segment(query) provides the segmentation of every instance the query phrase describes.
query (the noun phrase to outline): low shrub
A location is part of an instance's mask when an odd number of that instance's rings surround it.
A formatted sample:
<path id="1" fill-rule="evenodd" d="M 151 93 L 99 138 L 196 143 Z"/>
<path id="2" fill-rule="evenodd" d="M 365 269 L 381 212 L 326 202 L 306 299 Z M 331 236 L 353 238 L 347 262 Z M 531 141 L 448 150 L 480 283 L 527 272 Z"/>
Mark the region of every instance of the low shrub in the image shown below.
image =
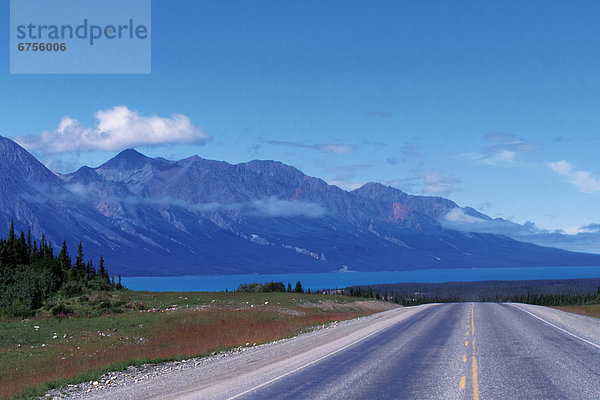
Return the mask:
<path id="1" fill-rule="evenodd" d="M 32 315 L 36 312 L 31 309 L 24 304 L 19 300 L 17 300 L 8 306 L 0 307 L 0 316 L 11 318 L 25 318 Z"/>
<path id="2" fill-rule="evenodd" d="M 68 305 L 64 303 L 59 303 L 50 309 L 51 313 L 55 316 L 62 315 L 66 315 L 73 314 L 74 310 Z"/>

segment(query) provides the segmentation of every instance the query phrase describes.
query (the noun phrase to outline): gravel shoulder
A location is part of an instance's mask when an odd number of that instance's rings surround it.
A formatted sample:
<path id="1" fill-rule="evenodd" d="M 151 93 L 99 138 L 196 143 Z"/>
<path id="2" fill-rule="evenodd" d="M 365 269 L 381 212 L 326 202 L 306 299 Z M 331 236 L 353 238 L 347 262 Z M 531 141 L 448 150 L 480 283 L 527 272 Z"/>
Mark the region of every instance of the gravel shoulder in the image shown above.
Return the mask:
<path id="1" fill-rule="evenodd" d="M 261 345 L 250 343 L 232 350 L 208 356 L 179 361 L 144 365 L 140 367 L 130 367 L 124 371 L 108 373 L 95 382 L 87 382 L 48 392 L 44 398 L 61 399 L 114 399 L 185 398 L 187 392 L 192 393 L 203 387 L 213 391 L 211 395 L 204 398 L 227 398 L 228 389 L 237 389 L 242 381 L 251 385 L 267 376 L 279 375 L 283 369 L 291 370 L 313 359 L 325 356 L 329 352 L 353 342 L 393 324 L 400 318 L 404 318 L 430 306 L 395 308 L 366 317 L 323 325 L 295 337 Z M 354 304 L 358 307 L 371 307 L 371 301 L 364 304 Z"/>
<path id="2" fill-rule="evenodd" d="M 517 308 L 542 320 L 548 324 L 549 328 L 562 330 L 572 335 L 589 342 L 596 347 L 600 349 L 600 319 L 571 313 L 547 307 L 525 304 L 508 303 L 513 307 Z"/>

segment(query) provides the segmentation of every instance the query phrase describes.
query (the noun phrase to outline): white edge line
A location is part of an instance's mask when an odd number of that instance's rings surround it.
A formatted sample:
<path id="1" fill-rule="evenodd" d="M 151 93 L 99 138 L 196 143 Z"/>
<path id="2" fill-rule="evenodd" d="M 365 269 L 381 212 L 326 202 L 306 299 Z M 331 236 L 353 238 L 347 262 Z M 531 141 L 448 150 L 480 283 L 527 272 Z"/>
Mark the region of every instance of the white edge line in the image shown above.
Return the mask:
<path id="1" fill-rule="evenodd" d="M 323 356 L 299 367 L 293 370 L 281 375 L 261 384 L 247 390 L 234 396 L 228 398 L 228 400 L 233 400 L 259 389 L 294 373 L 318 362 L 333 355 L 346 349 L 378 333 L 382 330 L 390 327 L 392 325 L 387 325 L 371 333 L 334 351 Z"/>
<path id="2" fill-rule="evenodd" d="M 519 306 L 514 304 L 510 304 L 511 306 L 521 310 L 522 311 L 530 315 L 551 326 L 569 335 L 582 341 L 599 349 L 600 349 L 600 345 L 597 344 L 585 339 L 578 336 L 556 325 L 555 325 L 548 321 L 530 312 Z"/>

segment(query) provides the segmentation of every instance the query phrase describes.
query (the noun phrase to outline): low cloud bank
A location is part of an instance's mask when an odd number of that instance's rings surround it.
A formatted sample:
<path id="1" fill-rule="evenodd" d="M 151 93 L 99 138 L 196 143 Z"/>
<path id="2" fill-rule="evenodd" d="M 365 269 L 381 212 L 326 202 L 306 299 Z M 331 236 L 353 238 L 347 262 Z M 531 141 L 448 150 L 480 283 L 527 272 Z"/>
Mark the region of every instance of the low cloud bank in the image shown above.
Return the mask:
<path id="1" fill-rule="evenodd" d="M 174 199 L 166 196 L 160 197 L 139 197 L 134 195 L 126 196 L 108 196 L 104 198 L 96 196 L 97 190 L 93 185 L 70 184 L 66 186 L 72 196 L 61 194 L 59 199 L 50 195 L 34 197 L 27 194 L 28 201 L 45 202 L 51 200 L 71 201 L 75 202 L 98 201 L 110 203 L 122 203 L 132 205 L 161 206 L 170 206 L 179 207 L 192 212 L 226 212 L 231 211 L 253 216 L 270 217 L 288 217 L 301 216 L 311 218 L 317 218 L 325 215 L 327 210 L 322 206 L 316 203 L 301 201 L 294 201 L 272 197 L 243 202 L 220 203 L 222 202 L 192 203 L 178 199 Z"/>
<path id="2" fill-rule="evenodd" d="M 600 224 L 592 224 L 569 230 L 548 230 L 539 228 L 532 222 L 528 221 L 523 224 L 520 224 L 500 218 L 494 219 L 481 217 L 480 215 L 474 215 L 460 208 L 454 208 L 438 220 L 444 228 L 456 230 L 462 232 L 474 232 L 506 235 L 516 240 L 528 242 L 544 246 L 555 247 L 573 251 L 595 253 L 600 253 Z"/>

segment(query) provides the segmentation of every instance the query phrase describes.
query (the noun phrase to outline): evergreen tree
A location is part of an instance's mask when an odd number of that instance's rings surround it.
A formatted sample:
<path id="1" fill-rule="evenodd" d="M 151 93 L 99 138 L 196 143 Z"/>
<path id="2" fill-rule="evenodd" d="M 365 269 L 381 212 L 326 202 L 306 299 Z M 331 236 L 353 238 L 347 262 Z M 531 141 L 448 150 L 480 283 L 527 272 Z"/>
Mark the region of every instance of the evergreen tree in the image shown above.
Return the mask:
<path id="1" fill-rule="evenodd" d="M 296 284 L 294 291 L 294 292 L 299 293 L 304 293 L 304 291 L 302 287 L 302 285 L 300 281 L 299 280 Z"/>
<path id="2" fill-rule="evenodd" d="M 19 253 L 18 256 L 18 264 L 23 265 L 29 265 L 29 256 L 30 254 L 28 250 L 27 241 L 24 233 L 21 230 L 20 236 L 18 240 L 18 245 L 17 245 Z"/>
<path id="3" fill-rule="evenodd" d="M 375 297 L 373 295 L 373 291 L 371 287 L 369 287 L 368 286 L 367 291 L 366 297 L 371 298 Z"/>
<path id="4" fill-rule="evenodd" d="M 9 243 L 17 239 L 15 233 L 13 220 L 11 218 L 11 221 L 9 231 L 8 241 Z"/>
<path id="5" fill-rule="evenodd" d="M 62 269 L 66 272 L 71 266 L 71 261 L 69 256 L 67 247 L 66 240 L 64 240 L 59 255 L 58 259 Z"/>
<path id="6" fill-rule="evenodd" d="M 89 260 L 86 266 L 87 279 L 92 279 L 96 276 L 96 272 L 93 266 L 93 264 L 92 260 Z"/>
<path id="7" fill-rule="evenodd" d="M 28 229 L 27 234 L 26 240 L 27 250 L 26 250 L 29 255 L 31 255 L 32 251 L 32 239 L 30 229 Z"/>
<path id="8" fill-rule="evenodd" d="M 75 263 L 75 271 L 77 276 L 81 278 L 85 275 L 85 271 L 84 258 L 83 249 L 81 240 L 80 240 L 78 245 L 76 258 Z"/>
<path id="9" fill-rule="evenodd" d="M 11 221 L 8 237 L 0 239 L 0 314 L 12 315 L 10 309 L 15 304 L 21 304 L 25 309 L 33 310 L 40 307 L 44 301 L 54 295 L 59 289 L 64 288 L 67 295 L 80 294 L 87 288 L 101 290 L 109 290 L 117 288 L 117 284 L 111 284 L 109 276 L 104 264 L 104 260 L 100 256 L 100 265 L 102 274 L 96 274 L 92 261 L 85 262 L 81 241 L 78 247 L 76 266 L 72 265 L 65 240 L 58 255 L 54 255 L 52 244 L 43 234 L 39 242 L 33 239 L 29 230 L 26 236 L 22 230 L 18 237 L 15 232 L 14 225 Z M 120 276 L 118 288 L 123 288 Z"/>
<path id="10" fill-rule="evenodd" d="M 98 271 L 98 275 L 108 278 L 108 276 L 104 266 L 104 262 L 103 257 L 104 256 L 100 255 Z"/>

